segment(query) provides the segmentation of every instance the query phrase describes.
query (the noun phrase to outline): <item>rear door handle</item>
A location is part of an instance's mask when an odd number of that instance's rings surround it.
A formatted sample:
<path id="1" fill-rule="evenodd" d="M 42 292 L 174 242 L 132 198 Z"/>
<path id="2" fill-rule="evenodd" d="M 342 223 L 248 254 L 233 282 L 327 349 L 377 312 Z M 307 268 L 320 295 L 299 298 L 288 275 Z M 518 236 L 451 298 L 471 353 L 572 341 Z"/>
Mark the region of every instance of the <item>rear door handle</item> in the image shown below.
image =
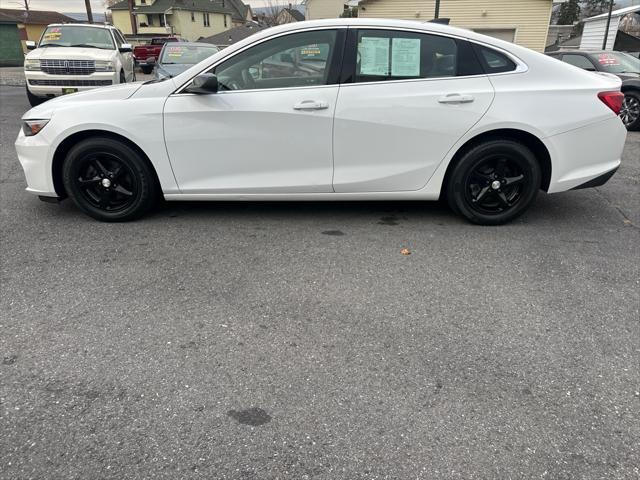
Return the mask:
<path id="1" fill-rule="evenodd" d="M 293 110 L 323 110 L 329 108 L 329 104 L 323 101 L 305 100 L 293 106 Z"/>
<path id="2" fill-rule="evenodd" d="M 447 95 L 439 98 L 438 102 L 442 104 L 456 104 L 471 103 L 476 99 L 472 95 L 452 94 Z"/>

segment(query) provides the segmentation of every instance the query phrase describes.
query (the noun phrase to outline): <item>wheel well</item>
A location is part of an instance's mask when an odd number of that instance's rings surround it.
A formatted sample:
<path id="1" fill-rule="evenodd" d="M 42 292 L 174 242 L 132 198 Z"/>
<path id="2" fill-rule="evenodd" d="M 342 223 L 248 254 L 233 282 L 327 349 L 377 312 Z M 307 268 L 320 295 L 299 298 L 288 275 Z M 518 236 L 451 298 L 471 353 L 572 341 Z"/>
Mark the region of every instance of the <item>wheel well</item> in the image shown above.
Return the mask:
<path id="1" fill-rule="evenodd" d="M 161 190 L 160 183 L 155 168 L 143 150 L 136 144 L 127 138 L 115 133 L 101 130 L 89 130 L 78 132 L 66 138 L 57 148 L 53 156 L 52 171 L 52 175 L 55 191 L 60 198 L 66 198 L 67 194 L 62 179 L 62 167 L 69 151 L 79 142 L 91 137 L 99 137 L 110 138 L 122 142 L 137 152 L 145 162 L 147 162 L 150 169 L 154 176 L 154 180 L 160 192 Z"/>
<path id="2" fill-rule="evenodd" d="M 628 92 L 633 92 L 637 94 L 638 95 L 640 95 L 640 88 L 639 88 L 635 86 L 624 86 L 624 84 L 621 88 L 621 91 L 625 93 Z"/>
<path id="3" fill-rule="evenodd" d="M 469 140 L 461 147 L 457 151 L 449 163 L 442 185 L 440 198 L 443 198 L 448 180 L 453 168 L 463 155 L 471 149 L 480 144 L 492 140 L 505 139 L 514 140 L 526 146 L 532 151 L 540 166 L 542 175 L 540 189 L 547 191 L 550 183 L 551 175 L 551 160 L 549 152 L 544 143 L 535 136 L 525 131 L 514 129 L 499 129 L 483 133 Z"/>

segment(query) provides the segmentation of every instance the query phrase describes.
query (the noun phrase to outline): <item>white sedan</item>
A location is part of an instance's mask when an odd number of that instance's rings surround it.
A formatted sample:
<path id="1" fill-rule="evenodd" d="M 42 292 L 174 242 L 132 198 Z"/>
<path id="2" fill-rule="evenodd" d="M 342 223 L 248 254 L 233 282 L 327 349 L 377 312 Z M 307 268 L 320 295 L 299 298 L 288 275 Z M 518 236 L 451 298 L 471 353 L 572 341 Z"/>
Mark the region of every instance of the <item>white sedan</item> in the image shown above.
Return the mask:
<path id="1" fill-rule="evenodd" d="M 161 194 L 167 200 L 447 200 L 452 209 L 476 224 L 500 224 L 514 219 L 530 206 L 540 189 L 550 193 L 604 184 L 618 168 L 627 132 L 618 116 L 623 98 L 620 79 L 588 72 L 524 48 L 469 31 L 436 24 L 394 20 L 336 19 L 283 25 L 259 33 L 216 54 L 174 78 L 98 89 L 53 100 L 26 112 L 16 146 L 30 192 L 50 200 L 70 197 L 80 210 L 103 222 L 135 219 L 151 209 Z"/>

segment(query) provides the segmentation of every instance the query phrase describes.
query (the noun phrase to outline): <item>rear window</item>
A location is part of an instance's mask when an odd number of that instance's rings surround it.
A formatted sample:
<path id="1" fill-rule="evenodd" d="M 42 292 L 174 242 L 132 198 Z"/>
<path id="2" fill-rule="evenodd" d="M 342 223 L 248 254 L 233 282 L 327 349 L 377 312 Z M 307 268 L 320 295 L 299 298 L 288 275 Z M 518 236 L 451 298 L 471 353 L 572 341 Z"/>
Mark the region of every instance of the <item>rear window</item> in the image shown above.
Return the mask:
<path id="1" fill-rule="evenodd" d="M 497 51 L 490 48 L 478 45 L 475 45 L 476 52 L 487 74 L 508 72 L 516 70 L 516 64 L 509 58 L 505 55 Z"/>

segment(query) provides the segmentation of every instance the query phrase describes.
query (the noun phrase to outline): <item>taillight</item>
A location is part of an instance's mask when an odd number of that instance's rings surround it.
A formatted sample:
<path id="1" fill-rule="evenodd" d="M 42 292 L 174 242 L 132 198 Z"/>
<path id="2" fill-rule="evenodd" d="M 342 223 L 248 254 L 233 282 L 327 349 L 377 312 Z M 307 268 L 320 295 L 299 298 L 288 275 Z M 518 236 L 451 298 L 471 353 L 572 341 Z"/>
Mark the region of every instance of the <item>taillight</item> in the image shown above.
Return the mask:
<path id="1" fill-rule="evenodd" d="M 598 98 L 606 105 L 617 115 L 619 115 L 623 102 L 624 98 L 624 94 L 619 91 L 607 91 L 598 93 Z"/>

